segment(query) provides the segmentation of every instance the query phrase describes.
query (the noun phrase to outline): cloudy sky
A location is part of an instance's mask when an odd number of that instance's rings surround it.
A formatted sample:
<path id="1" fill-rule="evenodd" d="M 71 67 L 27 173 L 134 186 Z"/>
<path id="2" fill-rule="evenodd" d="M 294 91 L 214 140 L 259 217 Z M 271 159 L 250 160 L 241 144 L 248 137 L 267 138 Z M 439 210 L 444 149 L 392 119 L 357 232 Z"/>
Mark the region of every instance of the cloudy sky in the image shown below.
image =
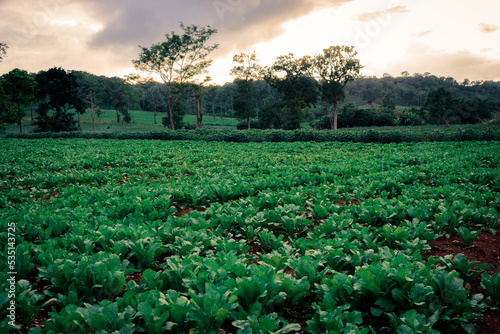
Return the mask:
<path id="1" fill-rule="evenodd" d="M 428 72 L 441 76 L 450 76 L 460 81 L 466 78 L 473 80 L 500 80 L 500 0 L 230 0 L 0 0 L 0 42 L 9 44 L 7 55 L 0 64 L 0 75 L 17 67 L 33 73 L 56 66 L 69 70 L 82 70 L 101 75 L 122 75 L 135 72 L 131 60 L 137 57 L 140 45 L 147 46 L 163 40 L 165 32 L 179 31 L 179 23 L 203 25 L 219 29 L 212 41 L 221 45 L 212 55 L 214 62 L 211 73 L 214 82 L 220 84 L 233 79 L 229 74 L 233 54 L 256 50 L 262 65 L 271 65 L 278 55 L 293 53 L 298 57 L 308 54 L 313 55 L 332 45 L 354 45 L 364 66 L 363 74 L 381 76 L 386 73 L 396 76 L 407 70 L 410 74 Z"/>

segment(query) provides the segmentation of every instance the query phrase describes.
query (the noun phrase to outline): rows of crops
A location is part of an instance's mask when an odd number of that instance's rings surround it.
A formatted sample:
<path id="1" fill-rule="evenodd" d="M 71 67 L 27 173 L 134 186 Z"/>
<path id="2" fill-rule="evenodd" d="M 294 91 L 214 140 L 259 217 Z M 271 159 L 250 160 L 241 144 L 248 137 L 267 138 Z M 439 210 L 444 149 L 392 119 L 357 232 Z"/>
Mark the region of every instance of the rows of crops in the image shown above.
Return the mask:
<path id="1" fill-rule="evenodd" d="M 389 144 L 321 143 L 227 143 L 65 139 L 1 140 L 0 193 L 1 252 L 7 254 L 8 227 L 15 223 L 16 269 L 16 329 L 33 333 L 131 333 L 135 332 L 216 333 L 221 329 L 229 333 L 283 333 L 301 330 L 312 333 L 364 333 L 383 332 L 413 333 L 474 331 L 470 322 L 482 308 L 498 305 L 500 294 L 499 275 L 490 276 L 461 257 L 423 259 L 431 241 L 444 234 L 458 234 L 469 243 L 477 230 L 494 230 L 500 223 L 500 142 Z M 0 332 L 9 329 L 8 307 L 10 300 L 5 292 L 0 295 Z M 467 287 L 474 275 L 481 274 L 485 295 L 470 295 Z M 9 290 L 7 261 L 0 263 L 2 291 Z"/>

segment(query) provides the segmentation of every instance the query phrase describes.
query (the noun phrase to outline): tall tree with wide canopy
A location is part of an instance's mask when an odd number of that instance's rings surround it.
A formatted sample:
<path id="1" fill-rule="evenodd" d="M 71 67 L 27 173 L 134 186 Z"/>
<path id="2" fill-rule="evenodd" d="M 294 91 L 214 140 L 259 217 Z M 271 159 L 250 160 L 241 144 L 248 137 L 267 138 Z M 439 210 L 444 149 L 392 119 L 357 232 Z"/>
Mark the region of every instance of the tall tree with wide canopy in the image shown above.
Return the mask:
<path id="1" fill-rule="evenodd" d="M 338 118 L 338 103 L 345 95 L 344 90 L 347 83 L 356 79 L 359 77 L 362 66 L 356 57 L 357 53 L 352 46 L 332 46 L 323 50 L 323 54 L 318 54 L 311 60 L 314 65 L 314 73 L 319 76 L 323 83 L 323 99 L 328 101 L 333 105 L 334 111 L 333 115 L 329 114 L 331 126 L 332 130 L 337 130 Z"/>
<path id="2" fill-rule="evenodd" d="M 256 93 L 253 84 L 254 80 L 260 79 L 262 68 L 258 63 L 258 60 L 255 51 L 250 54 L 241 53 L 233 56 L 233 61 L 238 64 L 232 68 L 230 72 L 231 75 L 236 76 L 235 82 L 237 86 L 237 93 L 234 102 L 234 108 L 237 118 L 242 120 L 246 120 L 248 129 L 251 127 L 250 119 L 255 116 L 256 110 L 253 104 Z"/>
<path id="3" fill-rule="evenodd" d="M 307 110 L 308 106 L 318 101 L 321 95 L 321 91 L 319 83 L 311 77 L 311 68 L 312 64 L 304 58 L 299 59 L 295 59 L 293 54 L 279 56 L 272 67 L 264 69 L 264 78 L 269 85 L 277 90 L 283 96 L 282 121 L 282 126 L 288 129 L 301 129 L 301 124 L 306 118 Z"/>
<path id="4" fill-rule="evenodd" d="M 167 87 L 168 98 L 167 111 L 171 130 L 175 130 L 172 114 L 172 106 L 183 94 L 175 88 L 183 88 L 185 83 L 192 81 L 198 76 L 207 72 L 207 68 L 212 64 L 212 60 L 207 58 L 210 53 L 218 47 L 219 44 L 207 45 L 209 38 L 218 31 L 209 27 L 211 26 L 203 27 L 192 25 L 186 26 L 181 22 L 182 34 L 178 34 L 173 31 L 165 35 L 165 41 L 154 44 L 149 47 L 140 46 L 141 50 L 137 59 L 132 61 L 136 69 L 159 75 Z"/>
<path id="5" fill-rule="evenodd" d="M 69 109 L 75 109 L 77 113 L 81 113 L 85 112 L 85 103 L 79 96 L 77 78 L 71 73 L 67 73 L 64 69 L 55 67 L 46 71 L 42 71 L 37 74 L 35 78 L 38 85 L 38 90 L 36 94 L 39 105 L 36 111 L 39 115 L 37 120 L 38 132 L 49 132 L 72 131 L 77 130 L 77 122 L 73 120 L 73 114 Z M 54 114 L 48 114 L 53 110 Z"/>
<path id="6" fill-rule="evenodd" d="M 24 107 L 32 102 L 35 98 L 36 82 L 33 78 L 29 76 L 27 72 L 16 68 L 8 73 L 5 74 L 0 77 L 0 92 L 8 96 L 8 100 L 10 103 L 11 107 L 4 110 L 5 114 L 2 110 L 2 122 L 6 123 L 15 124 L 15 123 L 19 124 L 20 131 L 22 134 L 22 119 L 25 115 Z"/>

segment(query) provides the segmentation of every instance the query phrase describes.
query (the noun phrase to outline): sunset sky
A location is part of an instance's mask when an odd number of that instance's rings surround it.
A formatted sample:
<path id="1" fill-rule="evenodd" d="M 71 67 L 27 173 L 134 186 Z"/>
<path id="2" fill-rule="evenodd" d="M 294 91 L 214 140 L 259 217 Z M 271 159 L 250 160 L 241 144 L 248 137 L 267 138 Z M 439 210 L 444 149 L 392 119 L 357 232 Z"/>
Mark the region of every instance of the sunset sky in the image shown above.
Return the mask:
<path id="1" fill-rule="evenodd" d="M 233 66 L 232 57 L 235 53 L 256 51 L 262 65 L 271 65 L 278 55 L 293 53 L 297 56 L 313 55 L 332 45 L 354 45 L 363 66 L 363 74 L 382 76 L 385 72 L 398 77 L 405 70 L 411 74 L 428 72 L 440 76 L 450 76 L 460 81 L 466 78 L 473 80 L 500 80 L 500 1 L 496 0 L 233 0 L 24 0 L 0 0 L 0 42 L 8 43 L 7 55 L 0 64 L 0 75 L 18 67 L 33 73 L 56 66 L 69 70 L 85 70 L 98 75 L 117 76 L 135 72 L 131 60 L 137 57 L 140 45 L 147 46 L 163 40 L 165 33 L 173 30 L 179 32 L 179 23 L 205 25 L 218 29 L 211 41 L 221 45 L 212 55 L 214 61 L 211 71 L 212 80 L 219 85 L 234 79 L 228 73 Z"/>

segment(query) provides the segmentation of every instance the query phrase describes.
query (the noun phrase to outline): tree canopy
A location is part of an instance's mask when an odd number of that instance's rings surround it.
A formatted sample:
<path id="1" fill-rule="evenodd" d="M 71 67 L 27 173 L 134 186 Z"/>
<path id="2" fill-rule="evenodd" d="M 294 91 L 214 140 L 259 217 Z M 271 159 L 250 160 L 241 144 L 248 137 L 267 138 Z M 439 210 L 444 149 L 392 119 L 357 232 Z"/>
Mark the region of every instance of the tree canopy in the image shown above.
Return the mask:
<path id="1" fill-rule="evenodd" d="M 253 102 L 256 96 L 256 92 L 252 83 L 255 80 L 260 78 L 262 70 L 262 67 L 258 64 L 258 60 L 255 51 L 250 54 L 241 53 L 233 56 L 233 61 L 238 64 L 232 68 L 230 72 L 231 75 L 236 76 L 235 82 L 237 86 L 237 91 L 234 102 L 234 108 L 236 117 L 241 120 L 246 120 L 248 130 L 251 126 L 250 119 L 256 115 L 256 109 Z"/>
<path id="2" fill-rule="evenodd" d="M 312 60 L 314 68 L 314 73 L 317 74 L 322 81 L 327 84 L 323 86 L 323 99 L 328 101 L 333 105 L 334 109 L 333 115 L 329 114 L 331 126 L 332 130 L 337 130 L 338 126 L 338 102 L 342 100 L 344 95 L 344 89 L 349 82 L 358 78 L 362 67 L 359 60 L 356 57 L 358 52 L 351 46 L 332 46 L 323 50 L 323 54 L 318 54 Z"/>
<path id="3" fill-rule="evenodd" d="M 21 134 L 22 132 L 22 119 L 25 115 L 24 107 L 33 101 L 35 97 L 36 82 L 33 78 L 29 76 L 27 72 L 17 68 L 1 76 L 0 81 L 0 90 L 3 96 L 8 96 L 7 102 L 8 100 L 9 107 L 3 106 L 1 114 L 1 122 L 8 124 L 19 124 Z"/>
<path id="4" fill-rule="evenodd" d="M 308 107 L 318 101 L 321 95 L 321 88 L 318 82 L 308 75 L 311 68 L 311 63 L 306 61 L 302 58 L 297 60 L 293 54 L 279 56 L 273 66 L 264 70 L 264 78 L 269 85 L 277 90 L 282 96 L 283 105 L 282 110 L 283 119 L 282 126 L 287 129 L 292 129 L 301 128 L 301 124 L 306 118 Z"/>
<path id="5" fill-rule="evenodd" d="M 182 34 L 178 34 L 173 31 L 165 35 L 165 41 L 153 44 L 148 47 L 139 46 L 141 50 L 137 59 L 132 61 L 136 69 L 159 75 L 160 77 L 167 86 L 169 100 L 168 103 L 168 115 L 170 122 L 170 127 L 173 131 L 175 128 L 172 115 L 172 107 L 177 98 L 180 94 L 173 89 L 177 87 L 183 88 L 182 84 L 191 81 L 195 81 L 197 76 L 207 73 L 207 68 L 212 64 L 212 60 L 207 58 L 210 53 L 218 47 L 219 44 L 207 45 L 209 38 L 218 31 L 209 27 L 200 27 L 196 25 L 191 25 L 187 26 L 181 23 Z M 174 87 L 174 83 L 180 84 Z"/>
<path id="6" fill-rule="evenodd" d="M 452 96 L 450 92 L 443 88 L 439 88 L 430 92 L 423 108 L 429 113 L 429 117 L 437 121 L 438 125 L 442 121 L 447 121 L 448 116 L 452 113 L 451 109 L 453 105 L 453 101 Z"/>
<path id="7" fill-rule="evenodd" d="M 61 68 L 54 67 L 46 71 L 42 71 L 37 74 L 35 78 L 38 85 L 38 89 L 36 96 L 39 103 L 37 110 L 38 115 L 37 123 L 38 127 L 37 131 L 42 132 L 52 131 L 50 132 L 70 131 L 77 130 L 76 126 L 77 122 L 73 120 L 73 114 L 69 109 L 74 108 L 78 114 L 85 112 L 85 104 L 78 94 L 78 84 L 75 76 Z"/>

